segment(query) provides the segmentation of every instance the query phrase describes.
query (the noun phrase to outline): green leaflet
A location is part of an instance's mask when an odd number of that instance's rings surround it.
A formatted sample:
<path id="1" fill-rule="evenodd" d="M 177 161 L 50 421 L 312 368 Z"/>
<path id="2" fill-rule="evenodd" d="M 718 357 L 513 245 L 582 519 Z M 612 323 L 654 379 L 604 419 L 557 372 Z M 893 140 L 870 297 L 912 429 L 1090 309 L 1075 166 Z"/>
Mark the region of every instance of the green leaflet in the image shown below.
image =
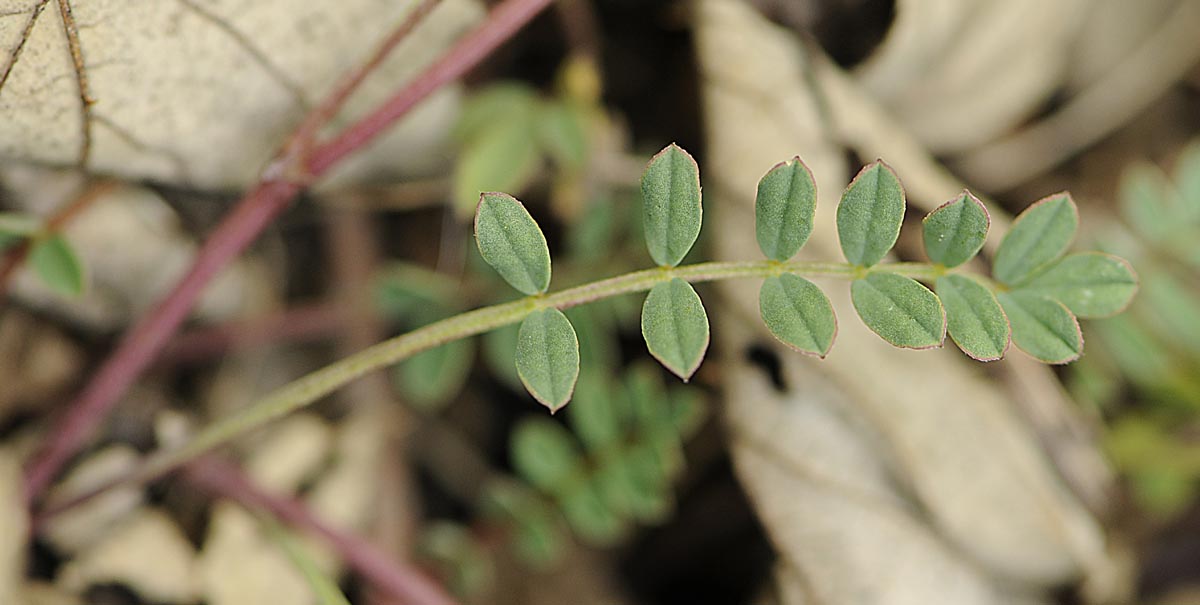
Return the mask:
<path id="1" fill-rule="evenodd" d="M 1036 272 L 1063 255 L 1074 238 L 1078 222 L 1078 215 L 1075 203 L 1067 193 L 1060 193 L 1045 198 L 1031 205 L 1018 216 L 1002 241 L 993 261 L 993 274 L 998 281 L 1010 285 L 1017 285 Z"/>
<path id="2" fill-rule="evenodd" d="M 1045 363 L 1058 364 L 1067 363 L 1079 357 L 1083 344 L 1082 335 L 1076 318 L 1062 303 L 1032 292 L 1013 291 L 1000 293 L 997 297 L 1009 320 L 1012 330 L 1012 342 L 1024 352 Z"/>
<path id="3" fill-rule="evenodd" d="M 709 342 L 709 323 L 700 298 L 690 284 L 678 278 L 674 278 L 669 281 L 659 283 L 652 288 L 643 305 L 641 326 L 643 335 L 651 354 L 666 367 L 686 382 L 700 365 Z"/>
<path id="4" fill-rule="evenodd" d="M 461 339 L 446 343 L 415 355 L 400 363 L 396 368 L 394 376 L 396 386 L 409 402 L 422 409 L 433 410 L 440 408 L 459 393 L 470 371 L 474 357 L 474 349 L 472 339 Z"/>
<path id="5" fill-rule="evenodd" d="M 855 280 L 851 285 L 852 302 L 859 315 L 867 326 L 884 340 L 897 347 L 920 349 L 940 346 L 944 340 L 946 329 L 946 317 L 941 303 L 936 295 L 923 285 L 912 279 L 892 273 L 870 273 L 866 278 Z"/>
<path id="6" fill-rule="evenodd" d="M 536 139 L 531 134 L 532 121 L 524 120 L 500 120 L 496 125 L 485 130 L 478 136 L 465 144 L 456 163 L 452 179 L 454 205 L 456 216 L 465 218 L 482 191 L 514 191 L 519 193 L 525 189 L 536 174 L 541 159 Z"/>
<path id="7" fill-rule="evenodd" d="M 905 210 L 905 196 L 899 180 L 891 169 L 880 160 L 862 168 L 843 194 L 837 210 L 837 226 L 841 247 L 846 258 L 851 264 L 869 267 L 879 262 L 895 243 L 898 237 Z"/>
<path id="8" fill-rule="evenodd" d="M 569 479 L 583 468 L 577 445 L 569 432 L 561 425 L 547 418 L 535 417 L 521 422 L 511 434 L 510 453 L 515 470 L 533 485 L 548 493 L 557 494 L 564 490 Z"/>
<path id="9" fill-rule="evenodd" d="M 522 322 L 518 337 L 515 363 L 521 381 L 534 398 L 554 412 L 570 401 L 579 372 L 579 344 L 573 327 L 564 314 L 556 309 L 550 308 L 530 313 Z"/>
<path id="10" fill-rule="evenodd" d="M 475 220 L 475 232 L 478 247 L 483 258 L 490 265 L 512 286 L 526 295 L 538 294 L 546 291 L 550 283 L 551 269 L 550 255 L 546 240 L 540 228 L 522 204 L 510 195 L 502 193 L 484 193 L 480 197 Z"/>
<path id="11" fill-rule="evenodd" d="M 587 160 L 588 151 L 587 120 L 586 108 L 578 104 L 567 101 L 556 100 L 539 103 L 536 126 L 539 142 L 549 156 L 565 169 L 572 171 L 582 170 Z"/>
<path id="12" fill-rule="evenodd" d="M 644 230 L 649 252 L 654 262 L 661 266 L 676 266 L 690 250 L 698 236 L 702 220 L 701 191 L 698 166 L 690 155 L 675 144 L 671 144 L 652 158 L 644 171 L 641 182 L 643 201 Z"/>
<path id="13" fill-rule="evenodd" d="M 1193 142 L 1184 149 L 1177 161 L 1174 174 L 1181 201 L 1187 214 L 1192 221 L 1200 220 L 1200 142 Z"/>
<path id="14" fill-rule="evenodd" d="M 612 379 L 604 373 L 585 368 L 580 375 L 571 406 L 568 412 L 568 420 L 574 430 L 590 451 L 599 451 L 618 442 L 622 433 L 621 419 L 608 387 L 608 381 Z"/>
<path id="15" fill-rule="evenodd" d="M 538 569 L 545 569 L 561 557 L 567 541 L 566 532 L 557 514 L 548 501 L 525 485 L 515 480 L 504 479 L 490 481 L 483 489 L 482 511 L 486 517 L 512 522 L 515 526 L 511 542 L 518 556 L 525 562 Z"/>
<path id="16" fill-rule="evenodd" d="M 771 260 L 786 261 L 796 254 L 807 241 L 812 231 L 816 202 L 816 187 L 811 172 L 798 156 L 772 168 L 758 183 L 755 207 L 756 237 L 761 250 Z"/>
<path id="17" fill-rule="evenodd" d="M 1175 197 L 1175 192 L 1166 174 L 1156 165 L 1146 162 L 1140 162 L 1127 167 L 1123 173 L 1119 188 L 1121 201 L 1120 209 L 1123 219 L 1144 238 L 1157 241 L 1170 240 L 1174 234 L 1187 227 L 1186 219 L 1180 216 L 1180 204 Z"/>
<path id="18" fill-rule="evenodd" d="M 627 529 L 627 525 L 606 503 L 599 486 L 593 480 L 577 484 L 570 492 L 563 494 L 559 501 L 563 513 L 573 530 L 587 542 L 598 545 L 610 545 L 622 537 Z"/>
<path id="19" fill-rule="evenodd" d="M 482 338 L 482 352 L 484 360 L 494 376 L 511 388 L 518 390 L 523 387 L 515 365 L 517 344 L 519 333 L 519 324 L 510 324 L 487 333 Z"/>
<path id="20" fill-rule="evenodd" d="M 997 360 L 1003 357 L 1008 348 L 1010 340 L 1010 330 L 1008 321 L 996 297 L 988 288 L 971 278 L 959 275 L 946 275 L 937 279 L 936 290 L 945 308 L 949 334 L 962 351 L 976 360 L 985 361 Z"/>
<path id="21" fill-rule="evenodd" d="M 55 291 L 68 296 L 77 296 L 83 292 L 85 284 L 84 270 L 80 261 L 73 249 L 62 235 L 54 234 L 35 241 L 31 250 L 29 259 L 32 267 L 39 277 Z"/>
<path id="22" fill-rule="evenodd" d="M 774 336 L 788 346 L 798 351 L 822 357 L 828 354 L 837 332 L 837 321 L 830 301 L 815 284 L 799 276 L 787 273 L 765 279 L 760 290 L 760 313 L 763 321 Z"/>
<path id="23" fill-rule="evenodd" d="M 965 263 L 977 254 L 985 242 L 990 222 L 990 217 L 981 202 L 969 192 L 965 191 L 955 199 L 947 202 L 930 213 L 923 220 L 923 237 L 925 249 L 931 261 L 949 267 L 954 267 Z"/>
<path id="24" fill-rule="evenodd" d="M 1068 255 L 1021 284 L 1020 290 L 1034 292 L 1062 302 L 1072 313 L 1081 318 L 1107 317 L 1118 313 L 1128 306 L 1138 288 L 1138 280 L 1132 269 L 1126 261 L 1117 257 L 1097 252 Z"/>

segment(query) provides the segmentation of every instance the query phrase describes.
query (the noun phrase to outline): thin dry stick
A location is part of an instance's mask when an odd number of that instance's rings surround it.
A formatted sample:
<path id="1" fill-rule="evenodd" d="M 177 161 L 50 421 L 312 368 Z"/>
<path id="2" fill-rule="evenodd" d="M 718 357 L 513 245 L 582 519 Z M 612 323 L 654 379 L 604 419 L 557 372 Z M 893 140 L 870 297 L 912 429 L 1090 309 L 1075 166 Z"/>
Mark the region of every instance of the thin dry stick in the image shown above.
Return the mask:
<path id="1" fill-rule="evenodd" d="M 284 309 L 266 315 L 220 324 L 183 333 L 172 339 L 165 347 L 159 357 L 158 364 L 183 364 L 207 361 L 235 348 L 240 349 L 332 338 L 336 336 L 347 321 L 347 315 L 344 310 L 329 302 L 318 302 Z"/>
<path id="2" fill-rule="evenodd" d="M 291 526 L 322 539 L 332 548 L 347 565 L 372 585 L 400 602 L 412 605 L 452 605 L 455 601 L 433 581 L 417 570 L 394 560 L 371 544 L 357 537 L 330 527 L 300 501 L 268 494 L 253 484 L 235 467 L 212 457 L 202 457 L 190 463 L 184 471 L 185 478 L 193 485 L 212 494 L 233 500 L 245 507 L 265 511 Z"/>
<path id="3" fill-rule="evenodd" d="M 58 232 L 90 205 L 113 189 L 117 185 L 116 181 L 104 179 L 92 182 L 73 200 L 60 208 L 46 220 L 46 232 L 51 233 Z M 0 298 L 6 293 L 10 280 L 26 259 L 32 248 L 32 242 L 25 240 L 8 250 L 0 263 Z"/>
<path id="4" fill-rule="evenodd" d="M 314 149 L 308 162 L 290 144 L 266 170 L 262 181 L 247 193 L 205 243 L 187 274 L 158 306 L 140 319 L 131 329 L 51 431 L 49 441 L 30 465 L 26 478 L 26 495 L 31 501 L 43 492 L 61 468 L 83 445 L 116 402 L 151 362 L 182 322 L 210 280 L 242 252 L 281 211 L 285 209 L 306 183 L 323 175 L 346 156 L 364 147 L 431 93 L 464 75 L 541 11 L 552 0 L 505 0 L 492 11 L 484 23 L 453 46 L 445 55 L 362 120 L 354 124 L 335 139 Z"/>

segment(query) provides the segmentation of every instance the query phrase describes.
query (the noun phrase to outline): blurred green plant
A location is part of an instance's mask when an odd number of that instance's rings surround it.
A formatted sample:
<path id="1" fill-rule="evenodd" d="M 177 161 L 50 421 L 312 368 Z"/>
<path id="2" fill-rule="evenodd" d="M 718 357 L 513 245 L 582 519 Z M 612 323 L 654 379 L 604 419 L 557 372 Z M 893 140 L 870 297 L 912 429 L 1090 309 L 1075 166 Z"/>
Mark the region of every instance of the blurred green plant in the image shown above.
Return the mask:
<path id="1" fill-rule="evenodd" d="M 74 249 L 63 235 L 48 230 L 44 221 L 35 216 L 19 213 L 0 212 L 0 255 L 22 245 L 28 246 L 28 260 L 33 271 L 45 284 L 58 293 L 68 296 L 77 296 L 84 291 L 86 280 L 83 265 Z"/>
<path id="2" fill-rule="evenodd" d="M 1101 409 L 1110 417 L 1106 443 L 1119 470 L 1128 478 L 1135 498 L 1146 510 L 1164 518 L 1179 512 L 1200 495 L 1200 140 L 1189 145 L 1179 156 L 1172 177 L 1150 162 L 1131 165 L 1122 176 L 1119 199 L 1121 222 L 1108 225 L 1095 236 L 1096 246 L 1129 259 L 1137 267 L 1142 283 L 1141 295 L 1126 314 L 1093 323 L 1090 353 L 1072 368 L 1068 384 L 1076 397 Z"/>

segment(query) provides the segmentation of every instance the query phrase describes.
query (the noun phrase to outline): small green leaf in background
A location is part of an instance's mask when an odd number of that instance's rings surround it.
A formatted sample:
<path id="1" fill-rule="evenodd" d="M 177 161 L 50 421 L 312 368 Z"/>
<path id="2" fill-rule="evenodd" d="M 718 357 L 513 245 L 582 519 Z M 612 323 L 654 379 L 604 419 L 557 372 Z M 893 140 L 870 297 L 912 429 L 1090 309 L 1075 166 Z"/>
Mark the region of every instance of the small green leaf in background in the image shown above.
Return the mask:
<path id="1" fill-rule="evenodd" d="M 1000 293 L 997 297 L 1011 324 L 1013 343 L 1024 352 L 1045 363 L 1058 364 L 1067 363 L 1078 358 L 1083 348 L 1082 334 L 1075 316 L 1060 302 L 1035 293 L 1014 291 Z"/>
<path id="2" fill-rule="evenodd" d="M 408 402 L 421 409 L 429 411 L 440 408 L 461 391 L 472 365 L 474 354 L 474 348 L 472 339 L 459 339 L 425 351 L 413 356 L 397 365 L 394 376 L 396 386 Z"/>
<path id="3" fill-rule="evenodd" d="M 1069 255 L 1027 280 L 1019 289 L 1038 293 L 1062 302 L 1072 313 L 1081 318 L 1094 318 L 1110 316 L 1120 312 L 1128 306 L 1138 288 L 1138 280 L 1129 264 L 1121 258 L 1096 252 Z"/>
<path id="4" fill-rule="evenodd" d="M 587 160 L 588 148 L 586 109 L 581 105 L 567 101 L 554 100 L 539 104 L 537 115 L 537 132 L 539 143 L 558 165 L 569 171 L 579 171 L 583 169 Z"/>
<path id="5" fill-rule="evenodd" d="M 573 327 L 565 315 L 559 310 L 551 308 L 532 312 L 523 321 L 519 331 L 515 363 L 521 381 L 534 398 L 554 412 L 558 410 L 570 400 L 579 372 L 579 344 Z"/>
<path id="6" fill-rule="evenodd" d="M 686 440 L 695 434 L 704 423 L 708 415 L 708 411 L 705 405 L 705 395 L 699 388 L 681 386 L 677 386 L 671 389 L 672 415 L 677 430 L 681 438 Z"/>
<path id="7" fill-rule="evenodd" d="M 494 330 L 483 335 L 482 350 L 484 360 L 495 377 L 499 379 L 512 389 L 518 390 L 524 387 L 516 370 L 516 352 L 519 333 L 519 324 L 512 324 Z"/>
<path id="8" fill-rule="evenodd" d="M 771 260 L 786 261 L 796 254 L 807 241 L 812 231 L 816 202 L 816 186 L 810 171 L 798 156 L 773 168 L 759 181 L 755 206 L 756 237 L 761 250 Z"/>
<path id="9" fill-rule="evenodd" d="M 490 481 L 483 489 L 481 509 L 485 516 L 502 521 L 510 521 L 515 528 L 511 536 L 511 543 L 518 557 L 524 562 L 537 569 L 546 569 L 560 559 L 566 547 L 567 535 L 556 510 L 541 496 L 526 485 L 515 480 L 502 479 Z"/>
<path id="10" fill-rule="evenodd" d="M 937 280 L 936 291 L 945 308 L 949 335 L 963 352 L 978 361 L 991 361 L 1001 359 L 1007 351 L 1010 341 L 1010 330 L 1008 321 L 996 297 L 988 288 L 971 278 L 960 275 L 944 275 Z"/>
<path id="11" fill-rule="evenodd" d="M 606 504 L 599 487 L 591 481 L 581 483 L 560 498 L 559 503 L 565 516 L 575 533 L 589 543 L 602 546 L 614 544 L 625 534 L 627 527 L 621 518 Z"/>
<path id="12" fill-rule="evenodd" d="M 651 159 L 642 176 L 644 230 L 649 252 L 654 262 L 661 266 L 675 266 L 687 255 L 700 233 L 702 218 L 701 191 L 698 167 L 694 159 L 685 151 L 672 143 Z"/>
<path id="13" fill-rule="evenodd" d="M 512 286 L 526 295 L 532 295 L 544 292 L 549 287 L 551 272 L 551 262 L 547 242 L 540 228 L 522 204 L 510 195 L 502 193 L 485 193 L 480 196 L 475 221 L 475 230 L 478 247 L 483 258 L 490 265 Z"/>
<path id="14" fill-rule="evenodd" d="M 569 409 L 568 419 L 574 431 L 591 451 L 599 451 L 618 442 L 621 437 L 621 421 L 608 387 L 608 381 L 612 379 L 604 372 L 593 370 L 589 366 L 582 371 L 578 381 L 572 403 Z"/>
<path id="15" fill-rule="evenodd" d="M 530 182 L 537 171 L 541 159 L 536 136 L 536 112 L 539 102 L 536 92 L 528 86 L 520 83 L 500 83 L 472 96 L 465 104 L 454 132 L 462 146 L 453 175 L 453 198 L 456 215 L 466 217 L 472 211 L 480 193 L 487 191 L 510 191 L 520 193 Z"/>
<path id="16" fill-rule="evenodd" d="M 427 524 L 422 528 L 417 550 L 421 556 L 438 569 L 438 574 L 454 594 L 463 597 L 477 595 L 488 587 L 494 579 L 494 571 L 490 558 L 482 545 L 474 539 L 469 529 L 459 523 L 443 520 L 438 520 Z"/>
<path id="17" fill-rule="evenodd" d="M 451 315 L 461 297 L 461 284 L 459 280 L 414 263 L 392 262 L 376 274 L 373 294 L 376 307 L 387 317 L 412 325 L 421 325 L 442 319 Z"/>
<path id="18" fill-rule="evenodd" d="M 851 286 L 852 302 L 860 317 L 869 328 L 886 341 L 897 347 L 920 349 L 936 347 L 942 344 L 946 331 L 946 317 L 941 303 L 936 295 L 923 285 L 913 279 L 892 273 L 870 273 L 866 278 L 853 281 Z"/>
<path id="19" fill-rule="evenodd" d="M 1179 211 L 1182 204 L 1177 201 L 1175 190 L 1166 174 L 1156 165 L 1146 162 L 1138 162 L 1127 167 L 1122 175 L 1119 189 L 1121 202 L 1120 208 L 1123 219 L 1143 238 L 1158 242 L 1169 239 L 1183 224 Z"/>
<path id="20" fill-rule="evenodd" d="M 29 259 L 31 266 L 40 279 L 56 291 L 66 296 L 77 296 L 83 292 L 85 283 L 83 267 L 72 247 L 61 235 L 53 234 L 35 241 Z"/>
<path id="21" fill-rule="evenodd" d="M 826 356 L 832 345 L 837 331 L 837 323 L 831 303 L 825 295 L 815 284 L 799 276 L 786 274 L 765 278 L 760 291 L 760 313 L 763 321 L 774 336 L 788 346 L 798 351 L 822 357 Z"/>
<path id="22" fill-rule="evenodd" d="M 1032 204 L 1018 216 L 1000 244 L 993 261 L 993 274 L 998 281 L 1009 285 L 1017 285 L 1064 254 L 1074 238 L 1078 223 L 1078 212 L 1075 204 L 1067 192 L 1050 196 Z"/>
<path id="23" fill-rule="evenodd" d="M 944 204 L 928 214 L 923 220 L 923 236 L 925 249 L 930 260 L 948 267 L 955 267 L 966 262 L 975 256 L 982 247 L 986 239 L 990 221 L 988 214 L 982 203 L 975 196 L 965 191 L 956 198 Z"/>
<path id="24" fill-rule="evenodd" d="M 690 284 L 678 278 L 655 285 L 645 300 L 642 311 L 642 332 L 650 353 L 666 367 L 686 382 L 700 365 L 709 342 L 709 322 L 700 298 Z"/>
<path id="25" fill-rule="evenodd" d="M 43 221 L 37 217 L 27 214 L 8 212 L 0 212 L 0 251 L 4 250 L 10 246 L 22 240 L 32 237 L 43 229 Z"/>
<path id="26" fill-rule="evenodd" d="M 513 466 L 519 474 L 535 486 L 549 493 L 559 493 L 567 487 L 566 481 L 582 469 L 582 462 L 577 445 L 572 436 L 563 426 L 547 418 L 534 418 L 521 421 L 511 435 L 511 454 Z"/>
<path id="27" fill-rule="evenodd" d="M 1192 222 L 1200 221 L 1200 142 L 1193 142 L 1185 148 L 1177 160 L 1174 173 L 1175 181 L 1184 207 Z"/>
<path id="28" fill-rule="evenodd" d="M 837 226 L 841 247 L 846 258 L 851 264 L 869 267 L 879 262 L 895 243 L 898 237 L 905 210 L 905 197 L 901 183 L 892 169 L 881 161 L 876 161 L 862 169 L 846 189 L 837 208 Z"/>

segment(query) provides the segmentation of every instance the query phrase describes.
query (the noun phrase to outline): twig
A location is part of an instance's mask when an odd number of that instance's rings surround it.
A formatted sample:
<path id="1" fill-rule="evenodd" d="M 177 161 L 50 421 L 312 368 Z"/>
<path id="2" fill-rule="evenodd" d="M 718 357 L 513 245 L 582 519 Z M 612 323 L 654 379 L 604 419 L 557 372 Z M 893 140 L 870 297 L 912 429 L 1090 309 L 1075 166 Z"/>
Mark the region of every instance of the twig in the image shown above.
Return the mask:
<path id="1" fill-rule="evenodd" d="M 212 457 L 203 457 L 195 460 L 186 467 L 184 474 L 188 482 L 214 495 L 230 499 L 245 507 L 265 511 L 293 527 L 320 538 L 333 548 L 347 565 L 375 587 L 401 602 L 413 605 L 452 605 L 455 601 L 432 580 L 417 570 L 394 560 L 364 540 L 329 526 L 300 501 L 266 493 L 252 483 L 236 467 Z"/>
<path id="2" fill-rule="evenodd" d="M 75 199 L 56 210 L 54 214 L 47 219 L 45 230 L 49 233 L 58 232 L 90 205 L 113 189 L 117 185 L 116 181 L 106 179 L 92 182 Z M 32 242 L 25 240 L 8 250 L 0 264 L 0 297 L 3 297 L 13 276 L 26 259 L 32 248 Z"/>
<path id="3" fill-rule="evenodd" d="M 434 91 L 466 73 L 549 4 L 551 0 L 506 0 L 494 9 L 485 22 L 453 46 L 445 55 L 362 120 L 348 128 L 337 138 L 314 149 L 309 160 L 296 154 L 297 148 L 289 145 L 264 172 L 263 180 L 245 195 L 199 251 L 189 271 L 161 303 L 140 319 L 130 330 L 50 433 L 50 440 L 33 461 L 26 475 L 26 495 L 31 501 L 41 494 L 68 459 L 77 452 L 125 391 L 149 365 L 192 308 L 209 281 L 243 251 L 291 201 L 307 183 L 323 175 L 346 156 L 364 147 Z"/>
<path id="4" fill-rule="evenodd" d="M 197 329 L 177 336 L 167 344 L 159 357 L 158 364 L 191 363 L 208 360 L 231 349 L 256 347 L 264 345 L 307 341 L 334 336 L 346 321 L 346 313 L 336 305 L 325 302 L 288 308 L 272 314 Z"/>

